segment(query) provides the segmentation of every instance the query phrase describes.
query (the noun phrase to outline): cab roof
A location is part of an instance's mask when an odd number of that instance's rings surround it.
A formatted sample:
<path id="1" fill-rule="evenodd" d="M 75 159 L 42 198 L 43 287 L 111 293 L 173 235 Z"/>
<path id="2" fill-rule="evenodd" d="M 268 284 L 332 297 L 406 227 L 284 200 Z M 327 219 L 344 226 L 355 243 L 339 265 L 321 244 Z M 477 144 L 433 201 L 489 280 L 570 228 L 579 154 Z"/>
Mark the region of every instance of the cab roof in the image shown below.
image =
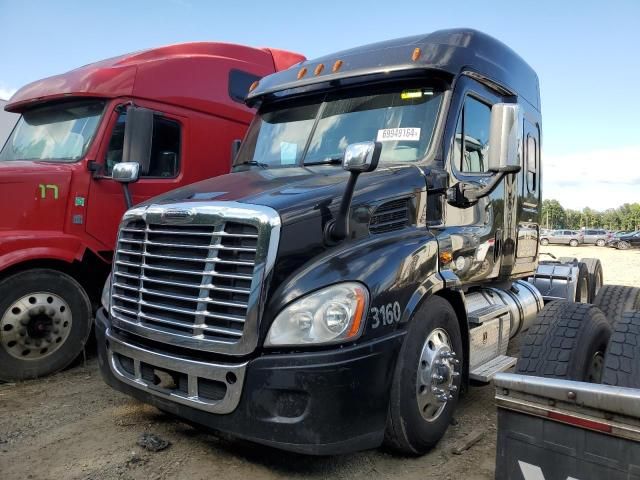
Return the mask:
<path id="1" fill-rule="evenodd" d="M 193 42 L 166 46 L 122 55 L 86 65 L 62 74 L 38 80 L 23 87 L 14 94 L 6 106 L 5 110 L 19 113 L 39 103 L 71 97 L 88 97 L 111 98 L 126 96 L 158 100 L 206 112 L 219 111 L 222 104 L 231 109 L 248 109 L 230 98 L 228 91 L 228 73 L 233 67 L 262 77 L 304 60 L 304 56 L 288 51 L 266 48 L 255 48 L 233 44 L 214 42 Z"/>
<path id="2" fill-rule="evenodd" d="M 328 88 L 339 85 L 341 81 L 374 74 L 407 73 L 429 70 L 441 71 L 453 78 L 464 71 L 480 76 L 512 93 L 522 96 L 538 110 L 540 106 L 538 77 L 533 69 L 513 50 L 493 37 L 473 29 L 460 28 L 443 30 L 366 45 L 307 61 L 281 72 L 276 73 L 261 80 L 258 85 L 247 97 L 247 103 L 253 104 L 260 99 L 269 96 L 286 96 L 288 92 L 300 92 L 326 84 Z"/>

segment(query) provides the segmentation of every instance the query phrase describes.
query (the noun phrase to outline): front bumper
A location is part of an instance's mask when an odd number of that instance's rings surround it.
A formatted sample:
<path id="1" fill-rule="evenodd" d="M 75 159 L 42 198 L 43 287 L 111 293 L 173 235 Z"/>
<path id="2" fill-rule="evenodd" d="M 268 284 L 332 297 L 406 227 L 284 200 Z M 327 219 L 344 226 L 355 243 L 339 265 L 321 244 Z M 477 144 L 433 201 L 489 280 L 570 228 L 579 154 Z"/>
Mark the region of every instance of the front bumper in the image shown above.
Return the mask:
<path id="1" fill-rule="evenodd" d="M 264 355 L 248 361 L 230 364 L 210 363 L 159 352 L 137 345 L 114 332 L 103 308 L 96 315 L 96 331 L 100 368 L 104 379 L 113 388 L 194 423 L 256 442 L 295 452 L 320 455 L 329 455 L 377 447 L 382 443 L 386 422 L 390 388 L 397 356 L 404 337 L 404 331 L 360 345 L 319 352 Z M 161 379 L 153 374 L 159 370 L 160 374 Z"/>

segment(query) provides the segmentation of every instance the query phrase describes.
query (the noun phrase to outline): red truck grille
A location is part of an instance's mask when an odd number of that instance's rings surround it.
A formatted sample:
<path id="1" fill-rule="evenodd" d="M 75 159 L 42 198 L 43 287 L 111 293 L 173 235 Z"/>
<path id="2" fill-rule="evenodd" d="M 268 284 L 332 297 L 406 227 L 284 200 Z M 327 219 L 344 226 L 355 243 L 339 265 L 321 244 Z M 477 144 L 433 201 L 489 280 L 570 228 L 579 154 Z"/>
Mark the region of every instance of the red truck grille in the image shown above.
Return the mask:
<path id="1" fill-rule="evenodd" d="M 258 244 L 258 228 L 252 225 L 229 221 L 213 226 L 191 225 L 161 225 L 134 220 L 124 224 L 120 231 L 113 273 L 112 294 L 112 312 L 119 320 L 167 333 L 204 340 L 233 341 L 242 337 L 248 312 Z"/>

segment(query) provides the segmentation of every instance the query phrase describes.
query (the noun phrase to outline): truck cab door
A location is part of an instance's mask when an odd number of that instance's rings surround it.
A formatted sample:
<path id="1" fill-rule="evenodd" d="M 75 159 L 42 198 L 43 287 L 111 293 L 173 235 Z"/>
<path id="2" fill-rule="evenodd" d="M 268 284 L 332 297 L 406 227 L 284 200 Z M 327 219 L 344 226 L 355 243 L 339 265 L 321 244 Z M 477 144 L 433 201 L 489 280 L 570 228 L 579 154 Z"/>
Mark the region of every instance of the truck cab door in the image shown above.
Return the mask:
<path id="1" fill-rule="evenodd" d="M 87 232 L 101 242 L 107 250 L 113 250 L 119 223 L 126 208 L 122 187 L 119 183 L 110 179 L 113 165 L 122 161 L 125 125 L 127 113 L 123 105 L 113 111 L 107 133 L 103 139 L 96 161 L 98 174 L 92 180 L 87 201 L 87 217 L 86 226 Z M 182 166 L 186 152 L 185 143 L 187 124 L 187 118 L 168 112 L 158 112 L 154 110 L 152 142 L 148 171 L 141 173 L 140 178 L 137 182 L 129 185 L 134 205 L 147 199 L 178 187 L 183 183 Z"/>
<path id="2" fill-rule="evenodd" d="M 540 127 L 536 119 L 529 117 L 526 111 L 523 120 L 522 155 L 523 167 L 517 177 L 519 185 L 519 198 L 516 217 L 517 227 L 517 237 L 515 261 L 513 267 L 513 274 L 535 271 L 539 244 L 539 227 L 541 215 Z"/>
<path id="3" fill-rule="evenodd" d="M 445 207 L 445 229 L 443 234 L 450 236 L 453 259 L 451 263 L 452 269 L 463 284 L 498 277 L 500 272 L 501 258 L 505 236 L 505 177 L 490 195 L 479 199 L 472 207 L 460 207 L 447 203 Z M 461 77 L 456 86 L 449 113 L 445 138 L 452 139 L 447 157 L 447 166 L 450 187 L 459 182 L 485 182 L 493 175 L 488 169 L 488 148 L 492 105 L 505 101 L 503 97 L 469 77 Z"/>

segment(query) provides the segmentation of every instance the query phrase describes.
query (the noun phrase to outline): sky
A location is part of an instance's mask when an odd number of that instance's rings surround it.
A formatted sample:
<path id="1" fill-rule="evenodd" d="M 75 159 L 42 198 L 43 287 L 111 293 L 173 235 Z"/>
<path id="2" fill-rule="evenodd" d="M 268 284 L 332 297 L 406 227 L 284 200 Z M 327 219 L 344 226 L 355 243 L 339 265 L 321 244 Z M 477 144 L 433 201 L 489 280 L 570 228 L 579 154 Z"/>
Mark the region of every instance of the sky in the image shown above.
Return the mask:
<path id="1" fill-rule="evenodd" d="M 106 2 L 23 0 L 0 0 L 0 98 L 7 98 L 18 88 L 32 81 L 112 56 L 161 45 L 190 41 L 221 41 L 294 50 L 310 58 L 372 42 L 453 27 L 471 27 L 493 35 L 514 49 L 536 70 L 540 79 L 543 121 L 543 197 L 558 199 L 564 207 L 579 209 L 588 206 L 600 210 L 616 207 L 623 203 L 640 202 L 640 52 L 640 0 L 579 1 L 517 0 L 458 0 L 454 2 L 405 0 L 398 2 L 347 0 L 314 2 L 274 0 L 268 1 L 112 0 Z"/>

